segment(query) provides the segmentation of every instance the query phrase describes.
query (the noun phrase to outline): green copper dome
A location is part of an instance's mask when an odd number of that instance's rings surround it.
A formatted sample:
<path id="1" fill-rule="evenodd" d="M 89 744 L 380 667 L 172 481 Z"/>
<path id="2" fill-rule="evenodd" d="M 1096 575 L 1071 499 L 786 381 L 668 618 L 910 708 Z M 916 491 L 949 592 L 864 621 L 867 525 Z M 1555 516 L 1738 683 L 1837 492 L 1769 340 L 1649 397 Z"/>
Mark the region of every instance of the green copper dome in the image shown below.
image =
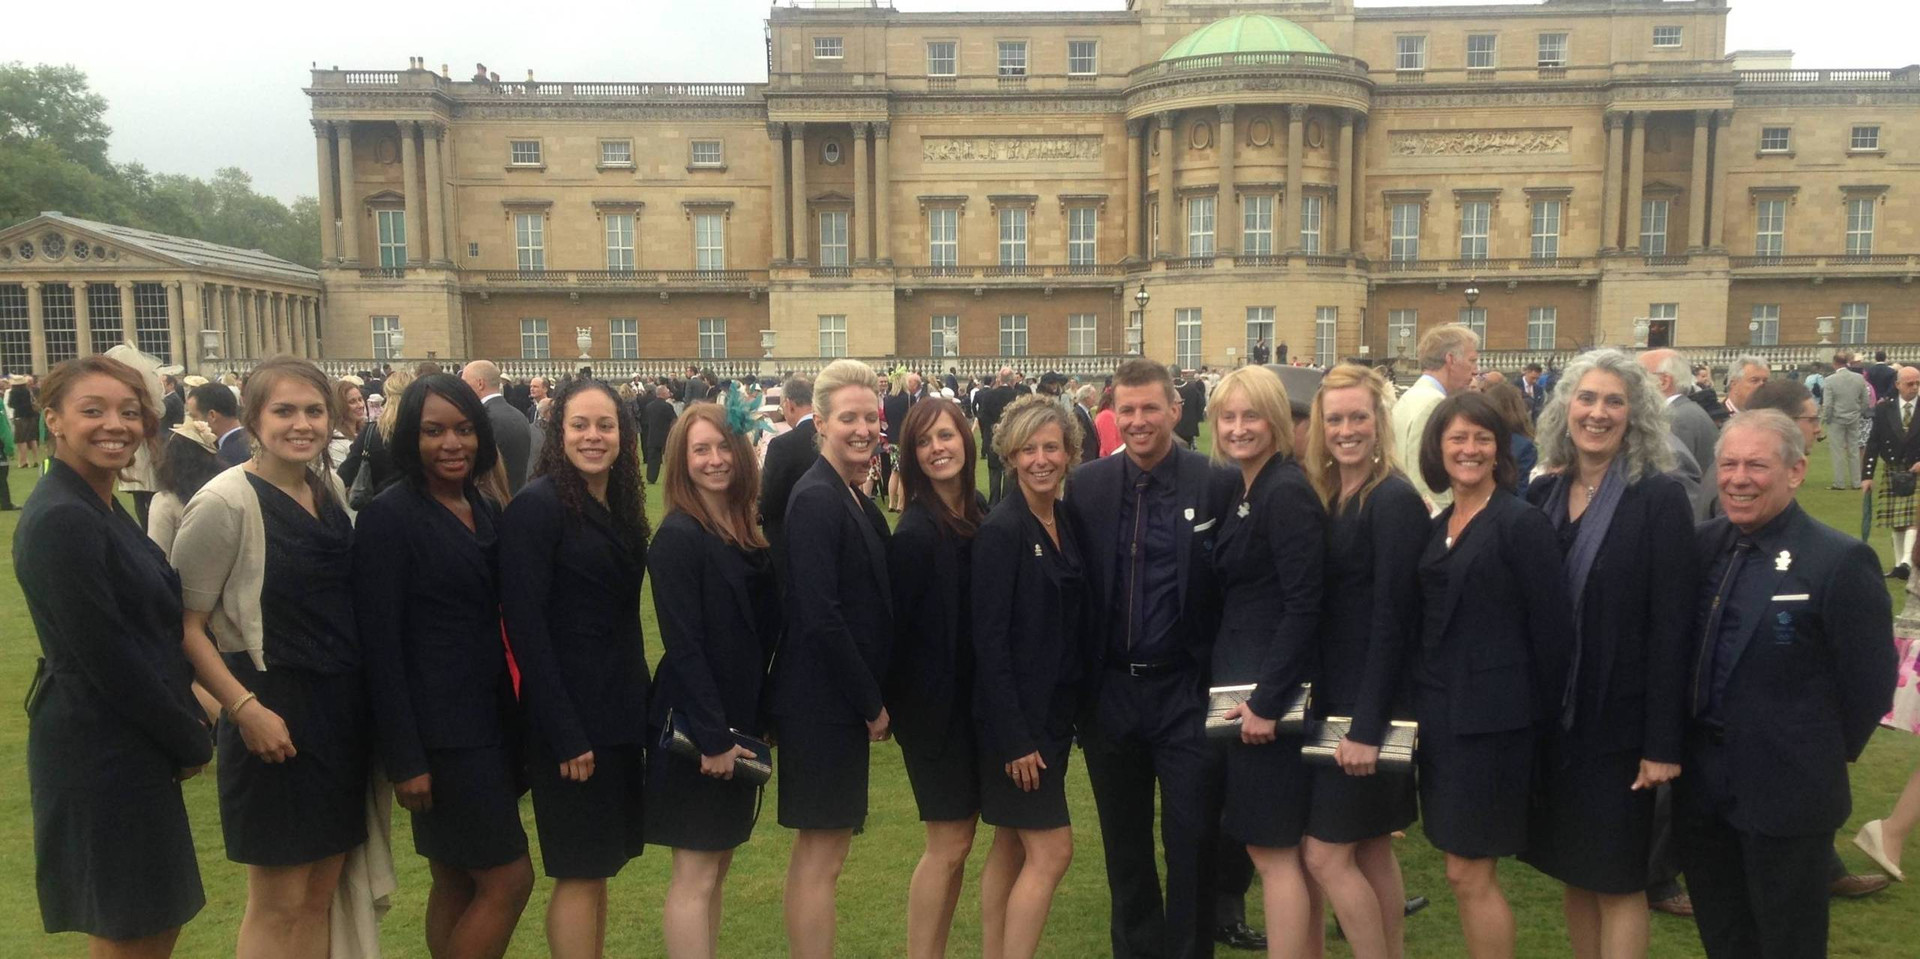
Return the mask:
<path id="1" fill-rule="evenodd" d="M 1306 29 L 1286 19 L 1256 14 L 1243 14 L 1220 19 L 1196 30 L 1171 45 L 1159 59 L 1164 61 L 1200 55 L 1258 52 L 1290 52 L 1333 53 L 1323 42 Z"/>

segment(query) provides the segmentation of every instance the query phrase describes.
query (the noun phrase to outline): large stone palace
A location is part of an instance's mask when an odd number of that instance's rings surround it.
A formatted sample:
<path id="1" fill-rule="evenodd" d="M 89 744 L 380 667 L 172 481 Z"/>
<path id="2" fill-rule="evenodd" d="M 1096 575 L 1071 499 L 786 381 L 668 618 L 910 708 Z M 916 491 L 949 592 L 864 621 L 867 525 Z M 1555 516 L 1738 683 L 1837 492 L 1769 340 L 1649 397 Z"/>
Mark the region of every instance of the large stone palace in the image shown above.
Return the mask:
<path id="1" fill-rule="evenodd" d="M 766 83 L 589 82 L 496 77 L 414 61 L 410 70 L 315 69 L 310 94 L 323 224 L 326 356 L 390 357 L 399 330 L 407 357 L 662 359 L 856 356 L 912 358 L 1147 354 L 1191 366 L 1239 363 L 1256 344 L 1288 345 L 1292 357 L 1397 356 L 1430 325 L 1460 320 L 1481 330 L 1490 350 L 1550 353 L 1605 343 L 1714 347 L 1919 342 L 1920 68 L 1794 70 L 1788 51 L 1727 52 L 1725 0 L 1551 0 L 1528 6 L 1355 7 L 1352 0 L 1131 0 L 1114 12 L 903 13 L 871 0 L 815 0 L 771 9 Z"/>

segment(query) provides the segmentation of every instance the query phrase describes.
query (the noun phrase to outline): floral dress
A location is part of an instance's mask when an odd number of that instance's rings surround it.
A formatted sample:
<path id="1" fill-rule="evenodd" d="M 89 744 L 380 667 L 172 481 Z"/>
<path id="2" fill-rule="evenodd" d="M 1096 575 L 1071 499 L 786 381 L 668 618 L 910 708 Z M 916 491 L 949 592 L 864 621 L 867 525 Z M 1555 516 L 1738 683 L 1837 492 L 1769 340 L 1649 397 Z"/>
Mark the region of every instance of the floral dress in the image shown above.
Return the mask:
<path id="1" fill-rule="evenodd" d="M 1904 732 L 1920 735 L 1920 578 L 1909 579 L 1906 588 L 1906 602 L 1894 625 L 1894 641 L 1898 655 L 1897 676 L 1891 711 L 1880 721 L 1882 725 Z"/>

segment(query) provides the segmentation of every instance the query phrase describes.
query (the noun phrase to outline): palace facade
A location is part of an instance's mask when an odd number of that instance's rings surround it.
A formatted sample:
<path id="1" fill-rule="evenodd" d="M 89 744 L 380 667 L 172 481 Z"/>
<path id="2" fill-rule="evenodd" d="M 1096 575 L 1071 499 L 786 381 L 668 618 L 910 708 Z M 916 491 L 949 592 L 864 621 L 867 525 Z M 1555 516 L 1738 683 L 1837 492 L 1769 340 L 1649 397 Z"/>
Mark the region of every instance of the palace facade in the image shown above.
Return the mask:
<path id="1" fill-rule="evenodd" d="M 1787 52 L 1727 53 L 1725 0 L 1548 0 L 1533 6 L 1354 7 L 1351 0 L 1132 0 L 1115 12 L 904 13 L 863 0 L 815 0 L 770 11 L 766 82 L 684 83 L 458 79 L 463 70 L 315 70 L 309 87 L 322 211 L 327 356 L 675 361 L 849 356 L 918 358 L 1107 357 L 1136 351 L 1189 366 L 1235 364 L 1261 341 L 1297 357 L 1396 356 L 1435 323 L 1466 321 L 1493 350 L 1551 354 L 1603 343 L 1693 348 L 1920 342 L 1920 96 L 1920 68 L 1793 70 Z"/>

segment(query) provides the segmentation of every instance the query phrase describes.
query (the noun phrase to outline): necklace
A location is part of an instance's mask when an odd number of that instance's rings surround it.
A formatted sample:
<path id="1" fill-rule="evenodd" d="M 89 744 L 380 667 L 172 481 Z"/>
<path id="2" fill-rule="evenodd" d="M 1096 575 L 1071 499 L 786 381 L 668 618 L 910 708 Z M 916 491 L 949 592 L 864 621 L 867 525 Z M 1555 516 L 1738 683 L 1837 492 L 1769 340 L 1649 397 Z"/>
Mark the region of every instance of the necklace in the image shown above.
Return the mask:
<path id="1" fill-rule="evenodd" d="M 1054 527 L 1056 522 L 1054 518 L 1050 518 L 1038 517 L 1036 513 L 1036 517 L 1045 526 L 1050 529 Z"/>

